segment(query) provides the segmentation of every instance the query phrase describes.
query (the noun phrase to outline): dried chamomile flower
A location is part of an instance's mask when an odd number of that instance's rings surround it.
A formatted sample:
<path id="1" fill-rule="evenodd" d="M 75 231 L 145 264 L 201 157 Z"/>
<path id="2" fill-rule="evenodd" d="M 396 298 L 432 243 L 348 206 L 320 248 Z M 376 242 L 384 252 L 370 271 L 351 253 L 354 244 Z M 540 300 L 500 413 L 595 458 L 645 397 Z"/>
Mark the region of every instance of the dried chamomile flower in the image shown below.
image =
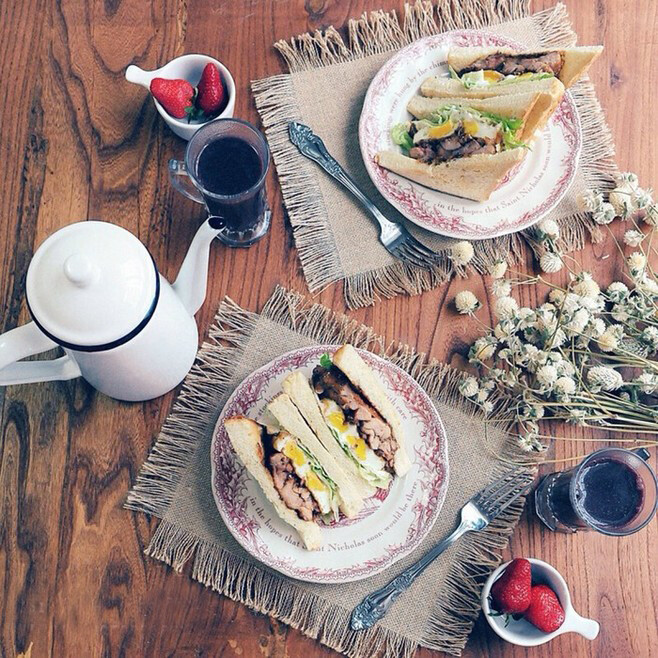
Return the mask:
<path id="1" fill-rule="evenodd" d="M 481 307 L 481 304 L 477 297 L 469 290 L 465 290 L 458 293 L 455 297 L 455 307 L 460 314 L 464 314 L 471 315 Z"/>
<path id="2" fill-rule="evenodd" d="M 499 279 L 505 276 L 508 266 L 506 260 L 498 260 L 493 263 L 489 269 L 489 274 L 495 279 Z"/>
<path id="3" fill-rule="evenodd" d="M 497 316 L 504 319 L 513 317 L 518 309 L 518 302 L 514 298 L 507 296 L 509 297 L 501 297 L 496 301 L 494 309 Z"/>
<path id="4" fill-rule="evenodd" d="M 635 230 L 629 230 L 624 233 L 623 240 L 626 245 L 633 247 L 637 247 L 641 244 L 645 237 L 645 236 L 642 232 Z"/>
<path id="5" fill-rule="evenodd" d="M 614 391 L 621 387 L 624 383 L 621 374 L 612 368 L 605 366 L 593 366 L 587 373 L 587 382 L 595 389 L 609 392 Z"/>
<path id="6" fill-rule="evenodd" d="M 650 395 L 658 392 L 658 375 L 646 371 L 644 371 L 632 381 L 635 383 L 643 393 Z"/>
<path id="7" fill-rule="evenodd" d="M 563 266 L 562 258 L 559 254 L 552 252 L 545 252 L 540 258 L 540 266 L 543 271 L 547 273 L 555 273 L 561 270 Z"/>
<path id="8" fill-rule="evenodd" d="M 493 295 L 498 298 L 505 297 L 509 297 L 511 293 L 511 284 L 509 280 L 500 278 L 501 279 L 493 279 L 491 286 L 491 290 Z"/>
<path id="9" fill-rule="evenodd" d="M 615 302 L 620 302 L 626 299 L 629 294 L 629 290 L 627 286 L 622 282 L 613 282 L 607 287 L 606 294 L 609 300 Z"/>
<path id="10" fill-rule="evenodd" d="M 474 249 L 472 244 L 467 241 L 461 241 L 453 245 L 451 252 L 451 258 L 454 264 L 458 266 L 464 266 L 474 257 Z"/>
<path id="11" fill-rule="evenodd" d="M 497 340 L 493 337 L 489 336 L 484 336 L 477 339 L 471 347 L 469 351 L 469 359 L 471 362 L 478 363 L 490 359 L 495 353 L 497 344 Z"/>
<path id="12" fill-rule="evenodd" d="M 560 236 L 560 231 L 559 226 L 555 220 L 549 219 L 545 219 L 537 225 L 537 231 L 539 239 L 542 240 L 548 238 L 552 239 L 556 239 Z"/>
<path id="13" fill-rule="evenodd" d="M 636 251 L 630 254 L 627 259 L 627 262 L 631 276 L 635 278 L 643 274 L 646 266 L 646 258 L 644 254 Z"/>
<path id="14" fill-rule="evenodd" d="M 574 394 L 576 390 L 576 384 L 573 378 L 569 376 L 560 376 L 556 381 L 554 387 L 556 393 L 561 396 L 569 396 Z"/>
<path id="15" fill-rule="evenodd" d="M 617 214 L 612 204 L 608 202 L 602 202 L 593 213 L 592 216 L 594 222 L 600 225 L 605 225 L 609 224 L 613 221 Z"/>
<path id="16" fill-rule="evenodd" d="M 582 297 L 596 298 L 600 294 L 600 289 L 597 283 L 593 280 L 592 275 L 588 272 L 583 272 L 578 274 L 576 281 L 572 287 L 574 293 Z"/>

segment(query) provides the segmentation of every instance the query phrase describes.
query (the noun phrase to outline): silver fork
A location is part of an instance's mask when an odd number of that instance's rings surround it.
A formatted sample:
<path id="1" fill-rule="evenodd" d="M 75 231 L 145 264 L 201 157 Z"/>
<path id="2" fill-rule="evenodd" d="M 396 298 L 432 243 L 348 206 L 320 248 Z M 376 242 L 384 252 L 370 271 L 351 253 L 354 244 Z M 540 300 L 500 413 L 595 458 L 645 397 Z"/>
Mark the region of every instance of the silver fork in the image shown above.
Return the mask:
<path id="1" fill-rule="evenodd" d="M 501 478 L 492 483 L 472 497 L 461 510 L 461 521 L 457 528 L 408 568 L 385 586 L 367 596 L 353 611 L 351 617 L 351 629 L 356 630 L 367 629 L 384 616 L 393 603 L 435 559 L 465 533 L 471 531 L 480 531 L 490 524 L 498 515 L 530 489 L 535 476 L 524 467 L 508 470 Z"/>
<path id="2" fill-rule="evenodd" d="M 290 139 L 298 148 L 303 155 L 314 161 L 355 196 L 367 211 L 376 221 L 380 228 L 380 240 L 386 249 L 396 258 L 417 267 L 428 268 L 440 262 L 440 256 L 423 245 L 407 231 L 405 227 L 401 224 L 388 220 L 370 200 L 363 193 L 352 178 L 343 168 L 328 152 L 322 140 L 308 126 L 291 120 L 288 125 Z"/>

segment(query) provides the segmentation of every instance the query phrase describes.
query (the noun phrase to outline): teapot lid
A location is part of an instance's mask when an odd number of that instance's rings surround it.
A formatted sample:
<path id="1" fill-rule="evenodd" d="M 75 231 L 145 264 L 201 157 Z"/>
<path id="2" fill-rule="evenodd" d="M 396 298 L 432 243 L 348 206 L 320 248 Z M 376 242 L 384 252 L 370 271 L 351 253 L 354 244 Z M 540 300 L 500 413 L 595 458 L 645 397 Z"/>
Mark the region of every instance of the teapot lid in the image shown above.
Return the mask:
<path id="1" fill-rule="evenodd" d="M 114 224 L 92 220 L 74 223 L 59 230 L 46 239 L 36 251 L 28 269 L 26 283 L 26 296 L 29 309 L 35 322 L 43 332 L 60 345 L 82 351 L 96 351 L 110 349 L 128 341 L 146 325 L 154 312 L 159 294 L 159 276 L 152 257 L 144 245 L 130 232 Z"/>

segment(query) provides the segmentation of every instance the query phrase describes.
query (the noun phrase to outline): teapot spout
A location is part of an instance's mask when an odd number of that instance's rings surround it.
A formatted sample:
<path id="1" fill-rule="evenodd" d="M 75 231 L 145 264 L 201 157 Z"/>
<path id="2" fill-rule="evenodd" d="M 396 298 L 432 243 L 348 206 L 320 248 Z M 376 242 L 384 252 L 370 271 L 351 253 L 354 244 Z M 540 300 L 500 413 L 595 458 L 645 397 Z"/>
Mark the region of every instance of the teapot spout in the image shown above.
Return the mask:
<path id="1" fill-rule="evenodd" d="M 175 281 L 172 287 L 190 315 L 194 316 L 202 305 L 206 296 L 210 245 L 212 241 L 218 234 L 218 230 L 211 226 L 210 220 L 206 220 L 199 228 L 191 244 Z"/>

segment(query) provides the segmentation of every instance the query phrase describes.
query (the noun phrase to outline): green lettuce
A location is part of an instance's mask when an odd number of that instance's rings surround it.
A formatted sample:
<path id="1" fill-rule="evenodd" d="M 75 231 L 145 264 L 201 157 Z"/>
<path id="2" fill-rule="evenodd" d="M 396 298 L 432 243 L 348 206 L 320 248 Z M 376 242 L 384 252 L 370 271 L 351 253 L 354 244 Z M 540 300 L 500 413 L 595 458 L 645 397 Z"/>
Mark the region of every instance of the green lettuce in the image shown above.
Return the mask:
<path id="1" fill-rule="evenodd" d="M 343 451 L 346 455 L 359 469 L 363 478 L 370 484 L 376 487 L 383 488 L 387 487 L 391 478 L 390 474 L 384 470 L 380 471 L 373 471 L 357 459 L 350 446 L 336 429 L 328 425 L 329 429 Z"/>
<path id="2" fill-rule="evenodd" d="M 299 441 L 296 442 L 298 446 L 307 458 L 311 469 L 320 480 L 326 485 L 329 490 L 329 494 L 330 502 L 333 513 L 333 521 L 338 521 L 339 517 L 339 511 L 338 488 L 336 484 L 328 475 L 324 468 L 310 451 Z M 325 522 L 331 521 L 331 519 L 324 518 Z"/>
<path id="3" fill-rule="evenodd" d="M 394 125 L 391 130 L 391 136 L 394 142 L 407 151 L 413 147 L 413 140 L 409 133 L 410 124 L 407 122 L 405 123 L 399 123 Z"/>

